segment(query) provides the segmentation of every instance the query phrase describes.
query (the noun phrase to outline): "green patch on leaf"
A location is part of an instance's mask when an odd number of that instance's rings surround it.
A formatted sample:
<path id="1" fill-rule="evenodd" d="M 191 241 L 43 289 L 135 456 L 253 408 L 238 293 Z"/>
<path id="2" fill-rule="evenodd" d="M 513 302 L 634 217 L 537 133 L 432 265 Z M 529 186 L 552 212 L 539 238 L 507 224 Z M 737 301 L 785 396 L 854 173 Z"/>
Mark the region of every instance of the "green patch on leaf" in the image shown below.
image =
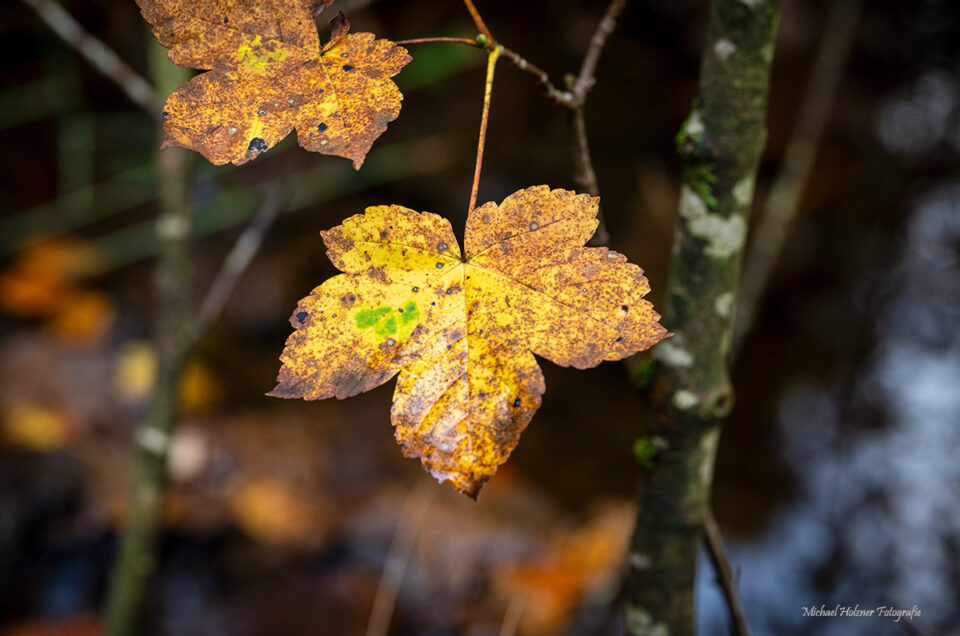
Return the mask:
<path id="1" fill-rule="evenodd" d="M 410 300 L 401 308 L 396 310 L 390 306 L 381 306 L 358 310 L 354 315 L 354 322 L 358 329 L 366 329 L 373 328 L 375 335 L 380 338 L 396 337 L 405 338 L 411 334 L 419 322 L 419 310 L 416 302 Z"/>
<path id="2" fill-rule="evenodd" d="M 379 307 L 362 309 L 357 312 L 354 317 L 355 323 L 358 328 L 363 329 L 369 328 L 375 326 L 385 316 L 392 312 L 394 308 L 387 306 L 381 306 Z"/>
<path id="3" fill-rule="evenodd" d="M 388 318 L 378 323 L 375 328 L 375 335 L 382 337 L 394 336 L 397 332 L 397 319 L 395 315 L 392 315 Z"/>

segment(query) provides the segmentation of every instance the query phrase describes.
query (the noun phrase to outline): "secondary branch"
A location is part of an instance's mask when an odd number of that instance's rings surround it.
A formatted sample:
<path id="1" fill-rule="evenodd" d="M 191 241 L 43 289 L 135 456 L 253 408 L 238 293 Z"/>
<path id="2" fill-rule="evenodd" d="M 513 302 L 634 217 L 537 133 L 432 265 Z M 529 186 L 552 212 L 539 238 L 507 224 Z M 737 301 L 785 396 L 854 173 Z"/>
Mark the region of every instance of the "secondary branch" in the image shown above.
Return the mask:
<path id="1" fill-rule="evenodd" d="M 65 10 L 53 0 L 21 0 L 28 6 L 58 35 L 90 63 L 93 68 L 112 81 L 126 94 L 131 101 L 139 106 L 152 117 L 159 120 L 163 103 L 149 82 L 124 62 L 111 48 L 88 32 Z"/>

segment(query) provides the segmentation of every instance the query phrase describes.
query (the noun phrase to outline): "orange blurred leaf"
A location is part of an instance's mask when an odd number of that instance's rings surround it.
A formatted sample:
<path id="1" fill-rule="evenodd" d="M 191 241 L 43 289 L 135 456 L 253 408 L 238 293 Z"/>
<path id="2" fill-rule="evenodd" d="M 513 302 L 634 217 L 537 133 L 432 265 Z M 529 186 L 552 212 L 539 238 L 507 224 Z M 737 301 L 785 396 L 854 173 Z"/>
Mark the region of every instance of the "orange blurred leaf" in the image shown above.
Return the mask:
<path id="1" fill-rule="evenodd" d="M 108 334 L 116 316 L 114 304 L 110 296 L 100 291 L 93 290 L 72 293 L 47 324 L 48 329 L 63 341 L 78 344 L 92 344 L 98 342 Z"/>
<path id="2" fill-rule="evenodd" d="M 229 500 L 233 517 L 238 526 L 253 537 L 266 543 L 289 546 L 315 545 L 326 536 L 328 521 L 325 510 L 317 500 L 303 497 L 284 481 L 270 477 L 260 477 L 244 484 L 232 492 Z"/>
<path id="3" fill-rule="evenodd" d="M 519 632 L 526 636 L 537 636 L 559 633 L 568 622 L 572 613 L 585 598 L 602 586 L 611 584 L 627 550 L 634 512 L 633 506 L 625 504 L 610 507 L 601 512 L 584 527 L 559 533 L 543 553 L 529 561 L 506 565 L 496 569 L 493 574 L 493 585 L 504 598 L 521 600 L 523 609 Z"/>
<path id="4" fill-rule="evenodd" d="M 218 378 L 209 366 L 198 360 L 194 360 L 187 364 L 180 378 L 179 393 L 179 399 L 181 410 L 188 415 L 194 415 L 208 411 L 214 406 L 220 402 L 223 392 L 222 386 Z"/>
<path id="5" fill-rule="evenodd" d="M 20 623 L 0 629 L 0 636 L 99 636 L 102 629 L 102 623 L 97 617 L 89 616 L 79 616 L 61 620 L 33 621 Z"/>

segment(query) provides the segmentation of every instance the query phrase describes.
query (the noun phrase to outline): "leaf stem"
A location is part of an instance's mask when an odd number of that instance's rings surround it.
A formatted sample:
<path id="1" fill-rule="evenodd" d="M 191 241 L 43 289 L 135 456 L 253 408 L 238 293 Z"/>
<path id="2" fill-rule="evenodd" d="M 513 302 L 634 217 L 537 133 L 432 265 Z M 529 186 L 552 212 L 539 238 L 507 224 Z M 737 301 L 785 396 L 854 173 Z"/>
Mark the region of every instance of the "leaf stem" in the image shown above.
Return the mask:
<path id="1" fill-rule="evenodd" d="M 475 169 L 468 209 L 468 216 L 471 214 L 476 204 L 486 135 L 487 131 L 496 63 L 502 53 L 502 47 L 497 46 L 489 51 L 488 58 L 481 122 L 477 151 Z"/>
<path id="2" fill-rule="evenodd" d="M 495 44 L 495 39 L 481 17 L 477 9 L 471 0 L 463 0 L 464 4 L 471 16 L 479 32 L 486 36 L 491 45 Z"/>
<path id="3" fill-rule="evenodd" d="M 426 37 L 403 40 L 399 40 L 395 41 L 395 44 L 402 45 L 406 45 L 430 43 L 459 43 L 464 44 L 478 48 L 485 48 L 477 40 L 468 38 L 452 37 Z"/>

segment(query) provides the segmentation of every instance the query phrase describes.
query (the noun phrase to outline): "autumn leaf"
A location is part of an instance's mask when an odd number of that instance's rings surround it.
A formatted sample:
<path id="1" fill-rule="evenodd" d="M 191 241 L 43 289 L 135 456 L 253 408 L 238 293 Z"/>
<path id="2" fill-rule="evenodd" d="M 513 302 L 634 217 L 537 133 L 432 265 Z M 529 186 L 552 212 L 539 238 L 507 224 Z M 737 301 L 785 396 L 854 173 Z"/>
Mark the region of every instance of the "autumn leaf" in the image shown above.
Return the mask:
<path id="1" fill-rule="evenodd" d="M 243 164 L 279 142 L 296 127 L 299 145 L 309 150 L 350 159 L 358 170 L 375 140 L 399 114 L 402 95 L 391 79 L 411 60 L 405 49 L 368 33 L 348 34 L 349 26 L 341 13 L 331 21 L 332 40 L 322 48 L 313 18 L 333 0 L 136 0 L 160 43 L 169 48 L 169 58 L 178 65 L 207 71 L 182 84 L 167 100 L 164 113 L 165 146 L 182 146 L 199 152 L 213 164 Z"/>
<path id="2" fill-rule="evenodd" d="M 545 384 L 534 353 L 560 365 L 584 369 L 646 349 L 667 336 L 652 305 L 642 298 L 650 289 L 641 269 L 607 248 L 583 247 L 596 228 L 597 198 L 541 186 L 515 192 L 498 205 L 491 202 L 475 209 L 468 217 L 463 256 L 447 219 L 394 205 L 373 207 L 322 234 L 330 260 L 344 273 L 329 279 L 300 302 L 290 321 L 296 330 L 287 340 L 277 386 L 269 395 L 303 399 L 345 398 L 372 389 L 399 373 L 391 415 L 397 439 L 407 457 L 417 457 L 438 481 L 450 481 L 459 491 L 475 497 L 483 483 L 504 463 L 541 402 Z"/>

